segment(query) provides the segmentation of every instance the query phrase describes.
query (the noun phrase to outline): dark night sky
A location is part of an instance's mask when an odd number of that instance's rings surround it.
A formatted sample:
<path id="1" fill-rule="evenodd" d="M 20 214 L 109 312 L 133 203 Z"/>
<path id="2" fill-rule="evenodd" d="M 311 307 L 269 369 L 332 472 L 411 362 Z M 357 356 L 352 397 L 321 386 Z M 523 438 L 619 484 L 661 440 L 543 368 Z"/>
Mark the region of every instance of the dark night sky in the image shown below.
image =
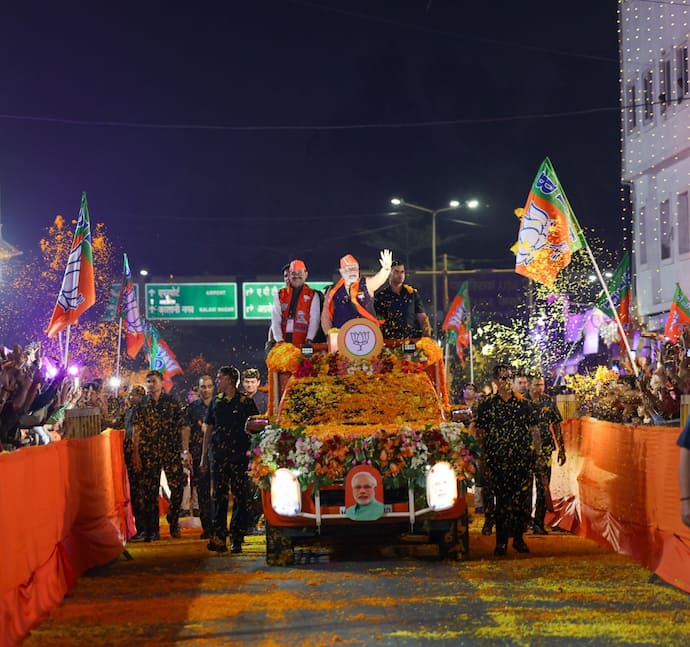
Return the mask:
<path id="1" fill-rule="evenodd" d="M 452 0 L 316 2 L 257 0 L 241 3 L 24 3 L 1 11 L 0 178 L 4 238 L 21 249 L 32 248 L 55 214 L 77 215 L 81 190 L 87 190 L 92 222 L 104 222 L 119 251 L 128 251 L 133 270 L 147 266 L 155 275 L 273 275 L 292 256 L 304 257 L 314 278 L 328 279 L 342 253 L 354 252 L 365 267 L 374 266 L 378 254 L 363 230 L 385 228 L 375 247 L 387 242 L 400 257 L 405 219 L 384 215 L 393 194 L 435 209 L 453 198 L 480 197 L 488 206 L 480 212 L 457 214 L 484 223 L 479 229 L 439 220 L 439 250 L 463 259 L 467 266 L 510 266 L 518 223 L 512 209 L 522 205 L 542 157 L 550 155 L 581 223 L 615 245 L 620 237 L 618 77 L 616 8 L 614 2 L 558 3 L 558 16 L 541 5 L 510 2 L 465 3 Z M 412 219 L 411 269 L 430 263 L 429 231 Z M 458 121 L 450 125 L 386 127 L 382 125 Z M 558 115 L 599 108 L 608 110 L 562 116 L 522 118 L 529 115 Z M 196 128 L 163 128 L 177 123 Z M 369 124 L 378 127 L 329 129 Z"/>

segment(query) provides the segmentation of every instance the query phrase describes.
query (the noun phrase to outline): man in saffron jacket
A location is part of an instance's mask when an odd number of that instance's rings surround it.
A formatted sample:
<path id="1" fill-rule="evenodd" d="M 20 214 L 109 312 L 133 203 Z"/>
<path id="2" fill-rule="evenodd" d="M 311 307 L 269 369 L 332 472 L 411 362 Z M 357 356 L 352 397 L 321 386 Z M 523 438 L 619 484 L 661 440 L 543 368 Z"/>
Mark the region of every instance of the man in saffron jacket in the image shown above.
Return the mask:
<path id="1" fill-rule="evenodd" d="M 382 321 L 378 319 L 375 314 L 373 299 L 374 292 L 386 283 L 390 274 L 393 259 L 391 250 L 381 250 L 379 261 L 382 269 L 375 275 L 369 278 L 360 276 L 359 263 L 350 253 L 340 259 L 340 269 L 341 279 L 328 291 L 321 316 L 321 324 L 323 331 L 327 334 L 332 327 L 340 328 L 349 320 L 360 317 L 369 319 L 381 325 Z"/>
<path id="2" fill-rule="evenodd" d="M 272 335 L 276 342 L 286 341 L 298 346 L 306 344 L 311 344 L 318 330 L 320 322 L 320 300 L 317 292 L 305 283 L 308 273 L 305 263 L 301 260 L 295 258 L 290 264 L 288 270 L 288 282 L 285 288 L 281 288 L 274 298 L 271 317 L 272 321 L 271 328 Z"/>

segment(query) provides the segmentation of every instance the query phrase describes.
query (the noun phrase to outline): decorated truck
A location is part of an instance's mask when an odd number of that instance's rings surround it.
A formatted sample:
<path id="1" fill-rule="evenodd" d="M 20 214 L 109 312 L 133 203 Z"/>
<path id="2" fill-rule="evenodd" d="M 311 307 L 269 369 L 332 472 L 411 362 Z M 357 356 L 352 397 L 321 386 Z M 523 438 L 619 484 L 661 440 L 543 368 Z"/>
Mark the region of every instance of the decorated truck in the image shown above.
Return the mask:
<path id="1" fill-rule="evenodd" d="M 250 419 L 247 426 L 252 435 L 250 474 L 261 490 L 266 532 L 266 558 L 269 565 L 288 565 L 295 560 L 295 546 L 360 540 L 382 542 L 408 542 L 435 544 L 441 557 L 459 558 L 468 552 L 466 488 L 473 483 L 477 445 L 462 422 L 454 422 L 448 402 L 441 348 L 429 338 L 384 343 L 378 326 L 365 319 L 353 319 L 329 336 L 328 344 L 300 348 L 288 343 L 277 344 L 266 357 L 269 374 L 269 415 Z"/>

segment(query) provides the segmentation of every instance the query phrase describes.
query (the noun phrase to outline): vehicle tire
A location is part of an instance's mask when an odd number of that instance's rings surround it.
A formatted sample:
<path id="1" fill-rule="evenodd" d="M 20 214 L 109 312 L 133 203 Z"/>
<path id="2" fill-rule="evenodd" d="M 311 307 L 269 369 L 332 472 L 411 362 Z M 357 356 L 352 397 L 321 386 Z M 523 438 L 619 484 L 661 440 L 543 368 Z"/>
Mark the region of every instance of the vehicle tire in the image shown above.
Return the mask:
<path id="1" fill-rule="evenodd" d="M 451 521 L 448 528 L 445 532 L 435 533 L 433 538 L 439 547 L 439 555 L 441 559 L 459 560 L 468 555 L 469 547 L 469 533 L 466 512 L 460 519 L 455 519 Z"/>
<path id="2" fill-rule="evenodd" d="M 458 555 L 458 559 L 461 557 L 467 559 L 469 556 L 469 512 L 466 510 L 461 517 L 458 523 L 459 542 L 462 547 L 462 555 Z"/>
<path id="3" fill-rule="evenodd" d="M 266 522 L 265 526 L 266 532 L 266 563 L 270 566 L 289 566 L 294 564 L 295 556 L 294 545 L 292 539 L 288 537 L 279 529 Z"/>

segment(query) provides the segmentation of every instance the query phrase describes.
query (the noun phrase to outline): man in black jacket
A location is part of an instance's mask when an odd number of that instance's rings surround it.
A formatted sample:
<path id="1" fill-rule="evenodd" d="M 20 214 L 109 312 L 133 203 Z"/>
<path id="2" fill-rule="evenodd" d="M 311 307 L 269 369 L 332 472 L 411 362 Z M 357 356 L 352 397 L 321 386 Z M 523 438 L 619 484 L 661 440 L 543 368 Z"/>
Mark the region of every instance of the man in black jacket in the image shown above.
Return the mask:
<path id="1" fill-rule="evenodd" d="M 259 413 L 253 399 L 237 391 L 240 379 L 240 372 L 233 366 L 221 366 L 216 377 L 217 394 L 211 401 L 204 426 L 204 435 L 200 469 L 208 470 L 208 449 L 213 449 L 213 468 L 212 472 L 214 511 L 213 534 L 207 546 L 209 550 L 221 553 L 227 552 L 227 516 L 229 500 L 228 486 L 232 491 L 234 501 L 230 525 L 233 553 L 241 553 L 244 537 L 248 530 L 250 515 L 251 491 L 247 472 L 248 466 L 249 437 L 245 431 L 246 419 Z"/>

